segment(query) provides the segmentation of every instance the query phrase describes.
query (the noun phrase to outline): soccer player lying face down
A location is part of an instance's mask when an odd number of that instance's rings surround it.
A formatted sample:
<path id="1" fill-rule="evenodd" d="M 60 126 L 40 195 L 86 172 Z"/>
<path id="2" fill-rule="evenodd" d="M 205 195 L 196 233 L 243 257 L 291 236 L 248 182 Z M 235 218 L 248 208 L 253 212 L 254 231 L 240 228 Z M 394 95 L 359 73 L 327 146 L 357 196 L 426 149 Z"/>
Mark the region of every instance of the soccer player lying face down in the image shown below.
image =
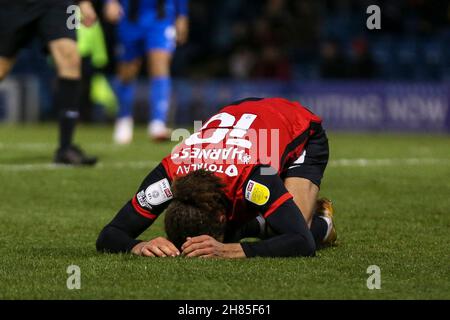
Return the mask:
<path id="1" fill-rule="evenodd" d="M 219 178 L 215 176 L 210 172 L 202 170 L 198 170 L 178 179 L 174 180 L 172 187 L 174 197 L 171 203 L 166 210 L 165 223 L 165 229 L 168 239 L 176 246 L 180 248 L 187 238 L 202 235 L 208 235 L 214 238 L 218 241 L 223 241 L 226 223 L 226 198 L 222 189 L 224 186 Z"/>

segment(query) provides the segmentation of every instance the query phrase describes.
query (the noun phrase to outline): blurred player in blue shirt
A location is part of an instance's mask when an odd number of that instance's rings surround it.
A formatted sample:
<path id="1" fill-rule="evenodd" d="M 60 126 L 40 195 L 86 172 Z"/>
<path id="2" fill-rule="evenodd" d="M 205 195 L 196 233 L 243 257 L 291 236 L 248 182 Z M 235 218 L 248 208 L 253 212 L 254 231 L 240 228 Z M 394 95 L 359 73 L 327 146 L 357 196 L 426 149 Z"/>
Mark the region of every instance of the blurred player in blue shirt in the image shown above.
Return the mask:
<path id="1" fill-rule="evenodd" d="M 166 126 L 167 112 L 169 107 L 171 87 L 170 74 L 170 67 L 171 59 L 177 43 L 181 45 L 186 42 L 188 31 L 188 0 L 107 0 L 105 8 L 105 16 L 109 21 L 118 25 L 117 31 L 119 44 L 119 60 L 117 77 L 114 81 L 114 87 L 120 106 L 113 137 L 115 142 L 121 144 L 126 144 L 132 142 L 133 127 L 132 109 L 136 79 L 142 63 L 142 59 L 146 54 L 148 63 L 147 69 L 150 79 L 149 101 L 150 105 L 148 131 L 149 136 L 156 140 L 165 140 L 169 138 L 170 132 Z"/>

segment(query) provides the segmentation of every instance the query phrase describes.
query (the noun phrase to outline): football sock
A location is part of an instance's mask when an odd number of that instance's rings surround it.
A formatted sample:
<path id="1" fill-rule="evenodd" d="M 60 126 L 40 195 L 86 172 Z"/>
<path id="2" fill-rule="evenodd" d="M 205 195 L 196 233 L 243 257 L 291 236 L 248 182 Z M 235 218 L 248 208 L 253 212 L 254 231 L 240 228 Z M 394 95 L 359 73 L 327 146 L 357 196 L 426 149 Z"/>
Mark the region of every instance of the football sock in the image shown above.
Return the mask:
<path id="1" fill-rule="evenodd" d="M 167 113 L 169 108 L 171 87 L 171 81 L 168 76 L 152 77 L 149 101 L 151 101 L 150 107 L 153 110 L 149 112 L 149 122 L 153 120 L 159 120 L 166 123 L 167 117 Z"/>
<path id="2" fill-rule="evenodd" d="M 310 229 L 312 234 L 313 234 L 314 239 L 317 246 L 320 245 L 325 238 L 328 234 L 331 229 L 331 219 L 330 221 L 325 220 L 327 219 L 329 220 L 329 218 L 316 215 L 314 215 L 312 221 Z"/>
<path id="3" fill-rule="evenodd" d="M 79 104 L 81 92 L 81 84 L 80 80 L 63 78 L 58 78 L 57 82 L 57 86 L 54 98 L 55 109 L 59 111 L 59 145 L 60 149 L 64 149 L 68 147 L 72 144 L 74 131 L 79 114 Z"/>
<path id="4" fill-rule="evenodd" d="M 132 115 L 132 109 L 134 100 L 135 88 L 135 81 L 128 82 L 124 82 L 118 79 L 116 79 L 112 82 L 112 86 L 118 100 L 119 106 L 117 117 L 120 118 L 124 117 L 128 117 Z"/>

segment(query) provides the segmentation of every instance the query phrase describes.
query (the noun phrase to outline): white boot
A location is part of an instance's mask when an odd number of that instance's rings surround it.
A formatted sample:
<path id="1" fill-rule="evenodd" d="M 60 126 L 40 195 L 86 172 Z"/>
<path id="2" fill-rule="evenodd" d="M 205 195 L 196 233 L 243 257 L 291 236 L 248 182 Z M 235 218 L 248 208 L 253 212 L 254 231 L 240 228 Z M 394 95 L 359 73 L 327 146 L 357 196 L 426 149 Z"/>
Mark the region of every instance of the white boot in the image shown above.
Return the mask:
<path id="1" fill-rule="evenodd" d="M 162 120 L 153 120 L 148 124 L 148 128 L 147 131 L 150 138 L 157 141 L 165 141 L 170 140 L 171 136 L 171 131 Z"/>
<path id="2" fill-rule="evenodd" d="M 129 117 L 125 117 L 119 118 L 116 120 L 113 137 L 114 142 L 117 144 L 123 145 L 128 144 L 132 142 L 133 134 L 133 119 L 130 115 Z"/>

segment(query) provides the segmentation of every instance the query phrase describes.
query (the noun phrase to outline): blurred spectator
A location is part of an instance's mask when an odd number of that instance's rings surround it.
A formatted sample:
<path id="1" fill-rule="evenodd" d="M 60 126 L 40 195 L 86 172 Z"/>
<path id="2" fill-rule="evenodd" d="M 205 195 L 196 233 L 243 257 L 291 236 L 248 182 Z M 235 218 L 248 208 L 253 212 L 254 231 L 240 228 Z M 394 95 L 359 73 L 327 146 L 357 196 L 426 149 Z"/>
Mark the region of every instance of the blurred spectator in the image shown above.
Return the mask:
<path id="1" fill-rule="evenodd" d="M 257 61 L 253 75 L 257 78 L 269 78 L 279 80 L 291 80 L 291 66 L 288 60 L 277 46 L 273 45 L 266 45 L 262 50 L 261 57 Z"/>
<path id="2" fill-rule="evenodd" d="M 358 38 L 353 41 L 351 45 L 352 53 L 352 61 L 350 65 L 349 76 L 353 78 L 370 79 L 375 77 L 376 73 L 376 66 L 370 53 L 368 44 L 366 40 L 361 38 Z"/>
<path id="3" fill-rule="evenodd" d="M 295 58 L 308 61 L 312 59 L 317 55 L 320 33 L 320 18 L 318 1 L 309 0 L 307 1 L 294 1 L 291 8 L 293 16 L 290 45 L 295 53 Z"/>
<path id="4" fill-rule="evenodd" d="M 230 77 L 242 79 L 264 78 L 313 80 L 335 78 L 385 79 L 394 80 L 406 79 L 439 80 L 450 78 L 450 0 L 278 0 L 191 0 L 189 10 L 191 21 L 190 41 L 175 54 L 172 69 L 172 76 L 198 78 Z M 381 7 L 381 30 L 370 30 L 366 28 L 367 7 L 373 4 Z M 114 38 L 111 25 L 104 25 L 109 52 L 113 46 Z M 107 3 L 100 0 L 93 1 Z"/>
<path id="5" fill-rule="evenodd" d="M 322 44 L 320 52 L 321 60 L 320 70 L 320 74 L 322 78 L 335 79 L 344 78 L 348 76 L 348 64 L 340 46 L 337 41 L 331 40 Z"/>
<path id="6" fill-rule="evenodd" d="M 231 56 L 229 65 L 230 69 L 230 74 L 233 78 L 242 79 L 248 79 L 251 75 L 251 73 L 254 67 L 256 57 L 250 49 L 250 48 L 244 46 L 240 46 Z"/>
<path id="7" fill-rule="evenodd" d="M 387 76 L 392 80 L 405 78 L 400 68 L 393 68 L 394 61 L 383 57 L 399 56 L 395 44 L 413 38 L 417 45 L 406 50 L 414 50 L 409 54 L 422 62 L 407 67 L 414 79 L 430 76 L 434 79 L 444 79 L 450 57 L 449 37 L 450 33 L 450 0 L 405 0 L 393 1 L 371 0 L 234 0 L 225 1 L 191 0 L 192 26 L 192 41 L 174 58 L 174 76 L 217 77 L 232 77 L 241 79 L 268 78 L 287 80 L 297 77 L 306 80 L 320 78 L 330 79 L 341 78 L 372 79 Z M 366 29 L 367 7 L 373 4 L 379 5 L 381 9 L 381 30 L 370 30 Z M 432 65 L 426 65 L 428 56 L 443 58 L 433 59 Z M 368 46 L 370 42 L 380 44 L 376 47 Z"/>
<path id="8" fill-rule="evenodd" d="M 377 49 L 377 58 L 397 55 L 396 48 L 388 43 L 396 43 L 411 37 L 418 38 L 417 46 L 411 54 L 421 60 L 421 55 L 430 45 L 430 36 L 433 40 L 432 48 L 440 48 L 441 52 L 433 52 L 433 56 L 442 56 L 437 66 L 435 59 L 432 66 L 433 72 L 423 72 L 424 67 L 419 64 L 412 65 L 410 72 L 416 79 L 421 75 L 432 75 L 433 79 L 442 78 L 445 71 L 445 50 L 447 41 L 446 35 L 450 34 L 450 0 L 401 0 L 397 1 L 365 0 L 266 0 L 228 1 L 192 0 L 192 28 L 198 32 L 197 37 L 194 33 L 185 55 L 180 54 L 174 65 L 180 67 L 174 70 L 174 75 L 212 77 L 232 77 L 241 79 L 268 78 L 287 80 L 297 76 L 307 80 L 316 77 L 328 79 L 343 78 L 373 79 L 389 74 L 391 79 L 400 79 L 404 77 L 397 68 L 392 68 L 393 60 L 382 64 L 375 63 L 372 49 L 368 44 L 373 41 L 382 44 Z M 365 25 L 367 17 L 366 8 L 372 4 L 380 5 L 382 15 L 381 30 L 368 30 Z"/>

